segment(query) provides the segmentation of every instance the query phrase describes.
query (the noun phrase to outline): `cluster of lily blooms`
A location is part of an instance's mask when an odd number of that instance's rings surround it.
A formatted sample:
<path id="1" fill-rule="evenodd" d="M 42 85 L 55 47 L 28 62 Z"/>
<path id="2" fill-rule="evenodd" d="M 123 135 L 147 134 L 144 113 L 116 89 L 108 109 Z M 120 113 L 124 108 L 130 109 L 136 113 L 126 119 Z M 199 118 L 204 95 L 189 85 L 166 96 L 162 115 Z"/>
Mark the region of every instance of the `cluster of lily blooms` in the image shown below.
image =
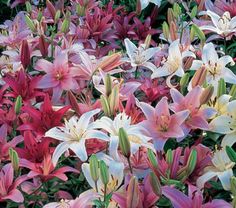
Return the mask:
<path id="1" fill-rule="evenodd" d="M 27 10 L 18 12 L 13 20 L 6 20 L 0 27 L 0 45 L 2 50 L 0 60 L 0 201 L 5 207 L 31 207 L 57 208 L 61 207 L 84 208 L 94 207 L 147 208 L 151 207 L 198 208 L 225 208 L 236 207 L 236 177 L 233 172 L 236 160 L 234 145 L 236 141 L 236 76 L 233 59 L 223 46 L 231 43 L 236 32 L 236 2 L 202 0 L 176 3 L 158 0 L 137 0 L 136 11 L 128 12 L 124 6 L 116 5 L 111 1 L 103 5 L 105 1 L 87 0 L 61 1 L 51 2 L 47 0 L 45 5 L 27 1 L 18 0 L 13 2 L 12 8 L 20 5 Z M 162 7 L 169 7 L 162 25 L 155 24 Z M 79 179 L 81 186 L 76 196 L 73 191 L 78 181 L 74 179 Z M 149 17 L 145 12 L 148 8 L 151 12 Z"/>

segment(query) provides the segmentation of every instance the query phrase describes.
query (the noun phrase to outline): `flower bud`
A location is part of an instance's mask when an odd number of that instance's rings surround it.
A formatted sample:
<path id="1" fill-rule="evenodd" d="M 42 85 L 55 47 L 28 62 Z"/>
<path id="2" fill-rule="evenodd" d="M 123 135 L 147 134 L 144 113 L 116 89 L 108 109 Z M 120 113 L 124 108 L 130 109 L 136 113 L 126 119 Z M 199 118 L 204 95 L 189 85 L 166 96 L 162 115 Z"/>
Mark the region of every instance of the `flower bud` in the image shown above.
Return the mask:
<path id="1" fill-rule="evenodd" d="M 197 36 L 201 41 L 202 44 L 204 44 L 206 40 L 205 34 L 203 32 L 197 25 L 193 24 L 191 27 L 192 34 L 193 32 L 195 37 L 196 34 Z"/>
<path id="2" fill-rule="evenodd" d="M 151 43 L 152 37 L 150 34 L 148 34 L 145 40 L 144 45 L 145 45 L 145 49 L 148 49 L 149 48 Z"/>
<path id="3" fill-rule="evenodd" d="M 129 182 L 128 188 L 127 190 L 127 194 L 126 207 L 129 208 L 137 208 L 137 207 L 139 203 L 139 193 L 138 182 L 135 176 L 132 176 Z"/>
<path id="4" fill-rule="evenodd" d="M 192 88 L 194 88 L 194 87 L 203 85 L 203 83 L 204 83 L 206 79 L 207 71 L 205 67 L 204 66 L 202 67 L 196 71 L 192 79 Z"/>
<path id="5" fill-rule="evenodd" d="M 169 25 L 172 24 L 170 23 L 175 21 L 175 20 L 173 12 L 173 9 L 172 8 L 168 8 L 167 13 L 167 20 Z"/>
<path id="6" fill-rule="evenodd" d="M 160 182 L 157 176 L 152 172 L 150 172 L 150 174 L 149 181 L 153 191 L 157 196 L 161 196 L 162 195 L 161 186 Z"/>
<path id="7" fill-rule="evenodd" d="M 173 13 L 176 18 L 178 18 L 181 13 L 182 13 L 181 8 L 178 3 L 174 3 L 173 8 Z"/>
<path id="8" fill-rule="evenodd" d="M 69 29 L 70 25 L 70 12 L 67 12 L 65 16 L 65 18 L 62 23 L 61 30 L 62 33 L 67 33 Z"/>
<path id="9" fill-rule="evenodd" d="M 112 91 L 112 80 L 110 74 L 106 74 L 105 81 L 106 96 L 109 97 Z"/>
<path id="10" fill-rule="evenodd" d="M 142 1 L 138 0 L 136 2 L 136 14 L 139 15 L 140 15 L 141 11 L 141 2 Z"/>
<path id="11" fill-rule="evenodd" d="M 111 115 L 114 115 L 117 110 L 119 106 L 119 86 L 117 85 L 113 88 L 108 100 L 109 102 L 109 104 Z"/>
<path id="12" fill-rule="evenodd" d="M 97 68 L 99 69 L 99 68 L 103 71 L 109 71 L 114 68 L 118 66 L 122 63 L 121 60 L 121 54 L 119 53 L 114 53 L 104 58 L 99 64 Z"/>
<path id="13" fill-rule="evenodd" d="M 119 138 L 119 146 L 123 155 L 128 158 L 129 158 L 131 153 L 130 152 L 130 142 L 128 138 L 128 136 L 126 132 L 122 126 L 119 130 L 119 134 L 118 132 Z"/>
<path id="14" fill-rule="evenodd" d="M 236 84 L 234 84 L 234 86 L 233 84 L 229 93 L 230 96 L 232 96 L 230 100 L 231 100 L 231 101 L 236 99 Z"/>
<path id="15" fill-rule="evenodd" d="M 61 11 L 59 10 L 57 10 L 55 15 L 54 22 L 57 23 L 60 18 L 61 14 Z"/>
<path id="16" fill-rule="evenodd" d="M 29 13 L 33 12 L 32 11 L 32 7 L 30 2 L 28 1 L 25 2 L 26 7 L 26 11 Z"/>
<path id="17" fill-rule="evenodd" d="M 12 165 L 13 169 L 17 172 L 19 169 L 19 158 L 17 153 L 13 148 L 9 148 L 9 155 Z"/>
<path id="18" fill-rule="evenodd" d="M 208 86 L 208 87 L 204 89 L 205 90 L 201 93 L 200 100 L 200 105 L 202 105 L 208 103 L 212 96 L 214 92 L 214 87 L 211 85 Z"/>
<path id="19" fill-rule="evenodd" d="M 230 180 L 231 187 L 231 191 L 235 199 L 236 195 L 236 177 L 234 176 L 232 176 Z"/>
<path id="20" fill-rule="evenodd" d="M 191 19 L 192 19 L 196 16 L 198 11 L 198 7 L 196 6 L 194 6 L 190 14 Z"/>
<path id="21" fill-rule="evenodd" d="M 15 113 L 18 115 L 20 112 L 22 105 L 22 97 L 20 95 L 16 98 L 15 107 Z"/>
<path id="22" fill-rule="evenodd" d="M 178 39 L 177 32 L 177 28 L 175 22 L 172 21 L 170 25 L 170 37 L 172 41 L 174 41 Z"/>
<path id="23" fill-rule="evenodd" d="M 105 162 L 101 160 L 99 163 L 100 167 L 100 177 L 104 185 L 107 185 L 109 183 L 109 179 L 108 168 Z"/>
<path id="24" fill-rule="evenodd" d="M 80 111 L 78 103 L 76 98 L 72 92 L 70 91 L 68 91 L 68 99 L 72 109 L 76 112 L 77 115 L 80 115 Z"/>
<path id="25" fill-rule="evenodd" d="M 191 174 L 194 170 L 196 166 L 197 160 L 197 151 L 194 149 L 192 149 L 189 156 L 186 167 L 187 167 L 187 171 L 188 175 L 192 175 Z"/>
<path id="26" fill-rule="evenodd" d="M 224 94 L 226 94 L 226 84 L 224 79 L 222 77 L 218 82 L 217 96 L 218 98 Z"/>
<path id="27" fill-rule="evenodd" d="M 44 35 L 41 35 L 39 38 L 39 49 L 43 57 L 46 57 L 48 54 L 48 47 L 49 45 L 46 41 Z"/>
<path id="28" fill-rule="evenodd" d="M 53 4 L 48 0 L 46 0 L 46 6 L 52 18 L 54 19 L 56 14 L 56 10 Z"/>
<path id="29" fill-rule="evenodd" d="M 99 165 L 96 155 L 93 154 L 93 156 L 92 154 L 89 160 L 90 172 L 92 178 L 95 183 L 98 181 L 99 177 Z"/>
<path id="30" fill-rule="evenodd" d="M 43 17 L 43 14 L 41 10 L 39 10 L 37 18 L 38 23 L 39 21 L 40 23 Z"/>
<path id="31" fill-rule="evenodd" d="M 105 116 L 106 116 L 110 117 L 111 115 L 111 113 L 108 101 L 106 97 L 102 95 L 101 96 L 100 98 L 101 102 L 102 108 L 104 112 Z"/>
<path id="32" fill-rule="evenodd" d="M 27 25 L 33 33 L 34 32 L 36 31 L 36 28 L 33 22 L 28 15 L 25 15 L 25 21 Z"/>
<path id="33" fill-rule="evenodd" d="M 162 25 L 162 28 L 163 34 L 166 40 L 170 39 L 169 38 L 170 32 L 169 27 L 166 21 L 164 21 Z"/>
<path id="34" fill-rule="evenodd" d="M 21 45 L 21 49 L 20 56 L 21 62 L 25 70 L 30 64 L 31 60 L 29 46 L 27 40 L 23 40 Z"/>
<path id="35" fill-rule="evenodd" d="M 157 169 L 158 168 L 158 164 L 157 161 L 156 156 L 151 149 L 148 149 L 147 155 L 150 162 L 153 167 L 153 168 Z"/>
<path id="36" fill-rule="evenodd" d="M 186 88 L 189 82 L 190 75 L 188 74 L 190 73 L 185 73 L 181 79 L 180 80 L 180 84 L 181 92 L 183 93 L 185 88 Z"/>
<path id="37" fill-rule="evenodd" d="M 236 162 L 236 153 L 232 147 L 228 146 L 226 146 L 226 152 L 228 156 L 232 162 Z"/>
<path id="38" fill-rule="evenodd" d="M 168 149 L 166 155 L 166 161 L 170 166 L 172 164 L 173 160 L 173 153 L 171 149 Z"/>

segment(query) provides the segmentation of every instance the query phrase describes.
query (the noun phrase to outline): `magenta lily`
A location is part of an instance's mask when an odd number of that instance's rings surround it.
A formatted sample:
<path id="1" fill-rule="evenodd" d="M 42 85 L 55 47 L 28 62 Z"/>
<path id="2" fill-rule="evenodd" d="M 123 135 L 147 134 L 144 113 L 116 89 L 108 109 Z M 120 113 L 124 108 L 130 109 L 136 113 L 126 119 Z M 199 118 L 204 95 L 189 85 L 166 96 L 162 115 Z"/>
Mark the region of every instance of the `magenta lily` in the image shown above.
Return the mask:
<path id="1" fill-rule="evenodd" d="M 177 113 L 171 115 L 169 110 L 169 106 L 167 101 L 167 97 L 163 97 L 156 106 L 155 108 L 148 104 L 143 102 L 138 103 L 139 106 L 142 110 L 146 118 L 146 120 L 142 121 L 141 124 L 150 134 L 149 136 L 153 137 L 153 142 L 156 149 L 159 150 L 163 150 L 164 145 L 166 141 L 170 138 L 180 138 L 184 136 L 184 133 L 182 128 L 180 127 L 184 122 L 189 115 L 189 111 L 187 110 L 181 111 Z"/>
<path id="2" fill-rule="evenodd" d="M 46 73 L 37 84 L 37 88 L 44 89 L 52 88 L 53 90 L 53 95 L 52 99 L 55 103 L 56 102 L 58 101 L 64 89 L 65 90 L 74 90 L 78 88 L 79 88 L 79 86 L 75 78 L 76 74 L 76 69 L 73 67 L 69 66 L 68 61 L 68 54 L 65 52 L 61 52 L 57 54 L 53 63 L 43 59 L 40 59 L 36 64 L 35 69 L 41 71 L 45 71 Z"/>

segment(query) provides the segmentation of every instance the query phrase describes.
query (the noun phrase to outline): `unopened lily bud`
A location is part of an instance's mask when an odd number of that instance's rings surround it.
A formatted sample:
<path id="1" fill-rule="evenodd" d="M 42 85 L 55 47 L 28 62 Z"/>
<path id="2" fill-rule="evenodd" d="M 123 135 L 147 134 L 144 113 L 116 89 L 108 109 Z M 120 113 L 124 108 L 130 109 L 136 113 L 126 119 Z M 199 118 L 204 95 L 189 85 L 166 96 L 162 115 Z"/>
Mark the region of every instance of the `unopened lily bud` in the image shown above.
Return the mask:
<path id="1" fill-rule="evenodd" d="M 232 176 L 230 180 L 231 187 L 231 191 L 234 197 L 236 197 L 236 177 L 234 176 Z"/>
<path id="2" fill-rule="evenodd" d="M 111 115 L 114 115 L 117 110 L 119 106 L 119 87 L 117 84 L 112 90 L 112 91 L 109 97 L 109 103 Z"/>
<path id="3" fill-rule="evenodd" d="M 99 163 L 100 167 L 100 177 L 104 185 L 107 185 L 109 183 L 109 179 L 108 168 L 105 162 L 101 160 Z"/>
<path id="4" fill-rule="evenodd" d="M 49 12 L 52 18 L 54 19 L 56 14 L 56 10 L 53 4 L 48 0 L 46 0 L 46 5 Z"/>
<path id="5" fill-rule="evenodd" d="M 228 146 L 226 146 L 226 152 L 228 156 L 232 162 L 236 162 L 236 153 L 232 147 Z"/>
<path id="6" fill-rule="evenodd" d="M 194 171 L 194 170 L 196 166 L 197 160 L 197 151 L 194 149 L 192 149 L 189 156 L 186 167 L 187 167 L 188 176 L 189 175 Z"/>
<path id="7" fill-rule="evenodd" d="M 48 54 L 48 50 L 49 44 L 50 43 L 46 42 L 44 35 L 41 35 L 39 38 L 39 49 L 43 57 L 46 57 Z"/>
<path id="8" fill-rule="evenodd" d="M 36 28 L 33 22 L 28 15 L 25 15 L 25 21 L 27 25 L 33 33 L 34 32 L 36 31 Z"/>
<path id="9" fill-rule="evenodd" d="M 96 155 L 93 154 L 93 156 L 92 154 L 89 160 L 90 172 L 92 178 L 95 183 L 98 181 L 99 177 L 99 163 L 97 158 Z"/>
<path id="10" fill-rule="evenodd" d="M 18 153 L 12 148 L 10 148 L 9 151 L 9 155 L 13 168 L 16 172 L 19 170 L 19 160 Z"/>
<path id="11" fill-rule="evenodd" d="M 119 130 L 118 134 L 119 136 L 119 145 L 122 153 L 125 157 L 129 158 L 131 153 L 130 152 L 130 142 L 128 138 L 128 136 L 124 128 L 122 126 Z"/>
<path id="12" fill-rule="evenodd" d="M 80 113 L 80 111 L 78 103 L 76 98 L 72 92 L 70 91 L 68 91 L 68 99 L 72 109 L 76 112 L 77 115 L 81 114 Z"/>
<path id="13" fill-rule="evenodd" d="M 178 3 L 174 3 L 173 8 L 173 13 L 176 18 L 178 18 L 181 13 L 182 13 L 181 8 Z"/>
<path id="14" fill-rule="evenodd" d="M 204 66 L 202 67 L 196 71 L 192 79 L 192 88 L 194 88 L 194 87 L 203 85 L 203 83 L 204 83 L 206 79 L 207 71 L 205 67 Z"/>
<path id="15" fill-rule="evenodd" d="M 67 33 L 69 29 L 70 25 L 70 12 L 67 12 L 65 18 L 62 23 L 61 30 L 62 33 Z"/>
<path id="16" fill-rule="evenodd" d="M 167 153 L 166 154 L 166 161 L 170 166 L 172 164 L 173 160 L 173 153 L 171 149 L 168 149 Z"/>
<path id="17" fill-rule="evenodd" d="M 191 42 L 194 41 L 195 37 L 195 32 L 194 27 L 191 27 L 190 32 L 190 40 Z"/>
<path id="18" fill-rule="evenodd" d="M 206 39 L 205 34 L 203 32 L 197 25 L 193 24 L 191 27 L 191 30 L 193 30 L 193 32 L 196 36 L 197 34 L 197 36 L 201 41 L 202 44 L 205 43 Z"/>
<path id="19" fill-rule="evenodd" d="M 212 96 L 214 92 L 214 87 L 211 85 L 210 85 L 206 88 L 205 88 L 200 97 L 200 104 L 202 105 L 208 103 Z"/>
<path id="20" fill-rule="evenodd" d="M 170 32 L 169 27 L 166 21 L 164 21 L 162 25 L 162 28 L 163 34 L 166 40 L 170 39 L 169 38 Z"/>
<path id="21" fill-rule="evenodd" d="M 162 195 L 161 186 L 160 182 L 157 176 L 152 172 L 150 172 L 150 175 L 149 180 L 151 181 L 149 181 L 153 191 L 157 196 L 161 196 Z"/>
<path id="22" fill-rule="evenodd" d="M 32 7 L 30 2 L 28 1 L 25 2 L 26 7 L 26 11 L 29 13 L 33 12 L 32 11 Z"/>
<path id="23" fill-rule="evenodd" d="M 106 74 L 105 81 L 106 96 L 109 97 L 112 91 L 112 80 L 110 74 Z"/>
<path id="24" fill-rule="evenodd" d="M 128 188 L 127 190 L 127 194 L 126 207 L 129 208 L 136 208 L 138 206 L 139 202 L 139 193 L 138 182 L 135 176 L 132 176 L 129 182 Z"/>
<path id="25" fill-rule="evenodd" d="M 192 65 L 194 58 L 192 57 L 187 57 L 185 63 L 184 64 L 184 68 L 185 70 L 190 69 L 190 68 Z"/>
<path id="26" fill-rule="evenodd" d="M 177 30 L 175 22 L 172 21 L 170 25 L 170 37 L 172 41 L 174 41 L 178 39 L 177 32 Z"/>
<path id="27" fill-rule="evenodd" d="M 190 174 L 189 174 L 186 166 L 184 167 L 183 167 L 177 171 L 177 174 L 176 179 L 183 182 L 184 181 L 187 179 Z"/>
<path id="28" fill-rule="evenodd" d="M 149 48 L 151 43 L 152 37 L 149 33 L 146 38 L 144 43 L 145 45 L 145 49 L 148 49 Z"/>
<path id="29" fill-rule="evenodd" d="M 39 10 L 37 18 L 38 22 L 42 22 L 41 21 L 43 17 L 43 14 L 41 10 L 40 12 Z"/>
<path id="30" fill-rule="evenodd" d="M 198 11 L 198 7 L 196 6 L 194 6 L 190 14 L 191 19 L 192 19 L 196 16 Z"/>
<path id="31" fill-rule="evenodd" d="M 141 12 L 141 2 L 142 1 L 138 0 L 136 2 L 136 13 L 138 16 Z"/>
<path id="32" fill-rule="evenodd" d="M 106 97 L 102 95 L 101 96 L 100 98 L 101 102 L 102 108 L 104 112 L 105 116 L 106 116 L 110 117 L 111 115 L 111 113 L 108 101 Z"/>
<path id="33" fill-rule="evenodd" d="M 174 23 L 175 20 L 173 12 L 173 9 L 172 8 L 168 8 L 167 13 L 167 19 L 169 26 L 173 20 Z"/>
<path id="34" fill-rule="evenodd" d="M 217 97 L 219 98 L 221 95 L 226 94 L 226 84 L 224 79 L 222 77 L 218 82 Z"/>
<path id="35" fill-rule="evenodd" d="M 81 17 L 85 15 L 85 7 L 82 6 L 78 3 L 76 6 L 76 11 L 78 16 L 82 16 Z"/>
<path id="36" fill-rule="evenodd" d="M 189 73 L 185 73 L 181 79 L 180 80 L 180 85 L 181 91 L 182 93 L 187 86 L 188 85 L 190 76 Z"/>
<path id="37" fill-rule="evenodd" d="M 234 84 L 234 86 L 233 84 L 229 93 L 230 97 L 231 95 L 231 100 L 235 100 L 236 98 L 236 84 Z"/>
<path id="38" fill-rule="evenodd" d="M 15 107 L 15 113 L 18 115 L 20 112 L 22 105 L 22 97 L 20 95 L 16 98 Z"/>
<path id="39" fill-rule="evenodd" d="M 147 152 L 148 158 L 150 162 L 153 167 L 154 168 L 156 168 L 154 169 L 158 168 L 158 165 L 156 156 L 151 149 L 148 149 L 148 154 Z"/>
<path id="40" fill-rule="evenodd" d="M 57 10 L 55 15 L 54 22 L 57 23 L 60 18 L 61 14 L 61 11 L 59 10 Z"/>
<path id="41" fill-rule="evenodd" d="M 121 63 L 121 53 L 114 53 L 110 55 L 105 58 L 99 63 L 98 68 L 99 70 L 99 68 L 103 71 L 111 71 L 109 70 L 116 67 L 112 67 L 114 66 L 119 66 Z"/>
<path id="42" fill-rule="evenodd" d="M 21 62 L 25 70 L 30 64 L 31 60 L 29 46 L 27 40 L 23 40 L 21 45 L 21 49 L 20 56 Z"/>

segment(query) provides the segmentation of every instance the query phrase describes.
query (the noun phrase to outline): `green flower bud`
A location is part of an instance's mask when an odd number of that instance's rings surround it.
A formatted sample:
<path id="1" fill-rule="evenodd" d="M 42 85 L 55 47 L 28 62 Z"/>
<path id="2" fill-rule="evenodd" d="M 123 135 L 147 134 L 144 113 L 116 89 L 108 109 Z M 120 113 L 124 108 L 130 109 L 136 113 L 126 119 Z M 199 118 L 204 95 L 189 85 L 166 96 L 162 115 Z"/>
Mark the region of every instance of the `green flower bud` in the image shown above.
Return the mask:
<path id="1" fill-rule="evenodd" d="M 190 14 L 191 19 L 192 19 L 197 15 L 198 7 L 196 6 L 194 6 Z"/>
<path id="2" fill-rule="evenodd" d="M 197 151 L 194 149 L 192 149 L 189 156 L 186 167 L 187 167 L 188 176 L 189 175 L 194 171 L 194 170 L 196 166 L 197 160 Z"/>
<path id="3" fill-rule="evenodd" d="M 166 155 L 166 161 L 170 166 L 172 164 L 173 160 L 173 153 L 171 149 L 168 149 Z"/>
<path id="4" fill-rule="evenodd" d="M 232 147 L 228 146 L 226 146 L 226 152 L 228 156 L 232 162 L 236 162 L 236 153 Z"/>
<path id="5" fill-rule="evenodd" d="M 123 155 L 128 158 L 130 157 L 130 142 L 128 138 L 128 136 L 126 132 L 123 127 L 119 129 L 119 145 Z"/>
<path id="6" fill-rule="evenodd" d="M 32 7 L 30 2 L 28 1 L 25 2 L 26 7 L 26 11 L 29 13 L 33 12 L 32 11 Z"/>
<path id="7" fill-rule="evenodd" d="M 164 21 L 162 25 L 162 28 L 164 36 L 168 41 L 170 33 L 169 27 L 166 21 Z"/>
<path id="8" fill-rule="evenodd" d="M 218 82 L 217 97 L 219 98 L 221 95 L 226 94 L 226 84 L 224 79 L 222 77 Z"/>
<path id="9" fill-rule="evenodd" d="M 181 92 L 184 92 L 184 90 L 187 86 L 188 85 L 190 76 L 189 73 L 185 73 L 184 75 L 180 80 L 180 84 Z"/>
<path id="10" fill-rule="evenodd" d="M 9 155 L 13 168 L 16 172 L 19 170 L 19 158 L 17 153 L 14 149 L 10 148 L 9 151 Z"/>
<path id="11" fill-rule="evenodd" d="M 236 84 L 234 84 L 234 86 L 233 84 L 229 93 L 230 96 L 231 94 L 231 97 L 232 95 L 231 100 L 235 100 L 236 98 Z"/>
<path id="12" fill-rule="evenodd" d="M 100 98 L 101 102 L 102 108 L 104 112 L 105 115 L 109 117 L 111 116 L 111 114 L 109 104 L 106 97 L 102 95 L 101 96 Z"/>
<path id="13" fill-rule="evenodd" d="M 158 164 L 157 161 L 156 156 L 151 149 L 148 149 L 147 156 L 148 154 L 148 158 L 150 162 L 154 169 L 155 167 L 155 169 L 158 168 Z"/>
<path id="14" fill-rule="evenodd" d="M 150 184 L 151 186 L 153 191 L 157 196 L 161 196 L 162 195 L 161 186 L 160 182 L 157 176 L 152 172 L 150 172 L 150 178 L 149 176 Z"/>
<path id="15" fill-rule="evenodd" d="M 60 18 L 61 14 L 61 11 L 59 10 L 57 10 L 55 15 L 54 22 L 57 23 Z"/>
<path id="16" fill-rule="evenodd" d="M 118 109 L 119 103 L 119 87 L 117 84 L 112 90 L 112 91 L 109 97 L 109 103 L 111 115 L 114 115 L 117 109 Z"/>
<path id="17" fill-rule="evenodd" d="M 36 28 L 33 22 L 28 15 L 25 15 L 25 20 L 28 27 L 30 28 L 32 32 L 35 32 L 36 30 Z"/>
<path id="18" fill-rule="evenodd" d="M 18 115 L 20 112 L 22 105 L 22 97 L 19 95 L 16 100 L 15 105 L 15 113 Z"/>
<path id="19" fill-rule="evenodd" d="M 91 176 L 94 182 L 96 183 L 98 181 L 99 177 L 99 163 L 97 159 L 96 155 L 93 154 L 93 156 L 92 154 L 89 160 L 89 163 Z"/>
<path id="20" fill-rule="evenodd" d="M 236 195 L 236 177 L 234 176 L 232 176 L 230 180 L 231 187 L 231 191 L 235 199 Z"/>
<path id="21" fill-rule="evenodd" d="M 108 168 L 105 162 L 104 161 L 100 161 L 99 163 L 100 167 L 100 176 L 102 181 L 104 185 L 107 185 L 109 183 L 109 179 Z"/>
<path id="22" fill-rule="evenodd" d="M 109 97 L 112 91 L 112 80 L 110 74 L 106 74 L 105 81 L 106 96 Z"/>

